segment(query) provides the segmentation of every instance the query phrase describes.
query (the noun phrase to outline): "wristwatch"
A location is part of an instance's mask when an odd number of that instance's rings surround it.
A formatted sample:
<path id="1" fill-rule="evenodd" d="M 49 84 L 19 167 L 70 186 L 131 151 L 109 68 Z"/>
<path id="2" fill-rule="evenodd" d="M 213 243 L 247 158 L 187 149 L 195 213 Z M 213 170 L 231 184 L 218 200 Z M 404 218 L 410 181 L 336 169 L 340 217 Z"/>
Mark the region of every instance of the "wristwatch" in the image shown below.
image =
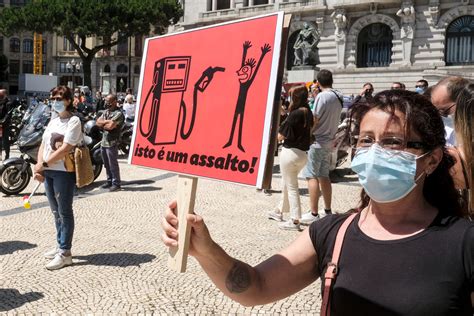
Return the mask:
<path id="1" fill-rule="evenodd" d="M 43 167 L 48 168 L 49 167 L 48 163 L 44 161 L 42 164 Z"/>

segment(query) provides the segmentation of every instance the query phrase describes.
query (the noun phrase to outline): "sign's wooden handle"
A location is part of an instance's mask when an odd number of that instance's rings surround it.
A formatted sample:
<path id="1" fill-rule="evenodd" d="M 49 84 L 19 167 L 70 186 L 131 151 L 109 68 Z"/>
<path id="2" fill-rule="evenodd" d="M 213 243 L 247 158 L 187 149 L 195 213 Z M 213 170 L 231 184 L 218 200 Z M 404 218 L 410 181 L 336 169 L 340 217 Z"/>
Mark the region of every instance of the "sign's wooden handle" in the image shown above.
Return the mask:
<path id="1" fill-rule="evenodd" d="M 190 241 L 191 227 L 186 220 L 186 215 L 194 213 L 194 208 L 198 178 L 189 176 L 179 175 L 178 178 L 177 199 L 178 233 L 178 247 L 169 247 L 169 252 L 168 267 L 178 272 L 186 272 L 187 259 Z"/>

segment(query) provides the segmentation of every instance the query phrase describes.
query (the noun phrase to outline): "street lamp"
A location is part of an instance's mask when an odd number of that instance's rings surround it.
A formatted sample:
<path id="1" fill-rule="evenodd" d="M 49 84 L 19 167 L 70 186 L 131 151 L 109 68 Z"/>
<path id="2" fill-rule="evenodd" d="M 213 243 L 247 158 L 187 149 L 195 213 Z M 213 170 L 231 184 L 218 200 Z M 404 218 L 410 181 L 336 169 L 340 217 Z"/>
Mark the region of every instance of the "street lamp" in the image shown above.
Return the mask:
<path id="1" fill-rule="evenodd" d="M 76 71 L 79 72 L 81 68 L 82 64 L 82 62 L 77 63 L 73 58 L 71 61 L 66 64 L 66 67 L 69 72 L 72 72 L 72 88 L 74 91 L 75 77 L 75 73 Z"/>

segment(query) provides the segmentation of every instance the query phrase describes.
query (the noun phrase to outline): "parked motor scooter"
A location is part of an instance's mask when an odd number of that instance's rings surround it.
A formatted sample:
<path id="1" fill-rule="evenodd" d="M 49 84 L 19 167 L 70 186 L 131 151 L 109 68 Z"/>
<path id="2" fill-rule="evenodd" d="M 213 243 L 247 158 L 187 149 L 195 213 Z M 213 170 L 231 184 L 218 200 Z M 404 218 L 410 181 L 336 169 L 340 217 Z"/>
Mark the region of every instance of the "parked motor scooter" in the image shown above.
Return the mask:
<path id="1" fill-rule="evenodd" d="M 42 140 L 42 136 L 45 129 L 51 118 L 51 110 L 49 106 L 43 103 L 39 103 L 32 112 L 27 124 L 21 130 L 19 134 L 17 144 L 22 156 L 10 158 L 4 161 L 0 168 L 0 191 L 8 195 L 13 195 L 18 193 L 25 189 L 33 175 L 30 165 L 36 164 L 37 154 Z"/>
<path id="2" fill-rule="evenodd" d="M 15 157 L 5 160 L 0 167 L 0 191 L 8 195 L 13 195 L 19 193 L 26 188 L 33 175 L 31 166 L 36 164 L 38 152 L 44 131 L 51 118 L 51 109 L 46 103 L 39 103 L 33 110 L 26 124 L 20 131 L 17 144 L 21 153 L 20 157 Z M 93 141 L 85 130 L 85 142 L 91 153 L 91 158 L 94 171 L 94 180 L 100 175 L 102 168 L 102 160 L 100 154 L 100 141 L 97 143 Z"/>
<path id="3" fill-rule="evenodd" d="M 100 128 L 96 124 L 96 120 L 88 120 L 84 125 L 84 136 L 85 144 L 89 147 L 93 168 L 94 166 L 94 179 L 96 179 L 100 174 L 103 166 L 103 162 L 101 152 L 101 148 L 102 132 Z"/>
<path id="4" fill-rule="evenodd" d="M 120 134 L 119 143 L 118 147 L 124 154 L 128 155 L 129 153 L 134 126 L 134 122 L 133 119 L 126 119 L 121 129 Z"/>

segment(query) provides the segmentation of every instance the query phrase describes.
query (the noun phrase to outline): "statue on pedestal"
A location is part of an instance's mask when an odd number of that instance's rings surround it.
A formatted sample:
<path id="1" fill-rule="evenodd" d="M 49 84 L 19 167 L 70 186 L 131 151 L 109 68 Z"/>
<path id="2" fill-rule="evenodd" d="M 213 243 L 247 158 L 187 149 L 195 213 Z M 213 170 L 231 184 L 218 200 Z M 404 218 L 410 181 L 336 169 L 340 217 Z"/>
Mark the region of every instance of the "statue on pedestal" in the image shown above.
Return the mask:
<path id="1" fill-rule="evenodd" d="M 413 39 L 414 35 L 414 26 L 416 19 L 415 14 L 415 10 L 413 5 L 407 5 L 398 10 L 399 11 L 395 14 L 401 18 L 401 38 L 406 38 Z"/>
<path id="2" fill-rule="evenodd" d="M 318 31 L 307 23 L 305 22 L 302 29 L 301 29 L 293 46 L 294 52 L 294 65 L 297 66 L 312 65 L 316 65 L 317 61 L 316 58 L 311 58 L 312 54 L 316 49 L 317 44 L 318 44 L 320 39 L 320 35 Z"/>

